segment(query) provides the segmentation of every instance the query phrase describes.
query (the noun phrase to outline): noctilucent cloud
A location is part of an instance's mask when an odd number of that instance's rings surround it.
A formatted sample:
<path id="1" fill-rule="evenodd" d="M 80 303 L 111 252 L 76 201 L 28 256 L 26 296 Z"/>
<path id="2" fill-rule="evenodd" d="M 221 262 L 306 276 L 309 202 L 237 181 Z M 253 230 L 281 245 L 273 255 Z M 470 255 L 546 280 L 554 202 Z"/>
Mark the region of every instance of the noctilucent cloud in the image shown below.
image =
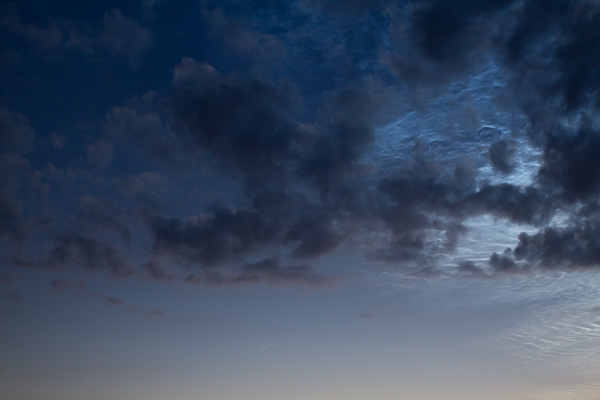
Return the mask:
<path id="1" fill-rule="evenodd" d="M 599 400 L 600 382 L 600 3 L 595 0 L 412 0 L 157 0 L 61 1 L 21 0 L 0 2 L 0 398 L 10 400 L 441 400 Z"/>

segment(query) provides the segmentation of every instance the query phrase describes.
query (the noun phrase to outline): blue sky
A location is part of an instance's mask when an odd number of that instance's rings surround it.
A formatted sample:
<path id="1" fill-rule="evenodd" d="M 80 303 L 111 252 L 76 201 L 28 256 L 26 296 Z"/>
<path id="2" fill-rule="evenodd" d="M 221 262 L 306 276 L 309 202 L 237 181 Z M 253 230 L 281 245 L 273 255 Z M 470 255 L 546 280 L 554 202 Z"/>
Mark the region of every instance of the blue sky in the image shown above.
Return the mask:
<path id="1" fill-rule="evenodd" d="M 600 313 L 597 292 L 600 257 L 600 159 L 600 8 L 595 0 L 386 1 L 282 1 L 146 0 L 87 2 L 26 0 L 0 3 L 0 319 L 0 397 L 10 399 L 293 399 L 598 399 Z"/>

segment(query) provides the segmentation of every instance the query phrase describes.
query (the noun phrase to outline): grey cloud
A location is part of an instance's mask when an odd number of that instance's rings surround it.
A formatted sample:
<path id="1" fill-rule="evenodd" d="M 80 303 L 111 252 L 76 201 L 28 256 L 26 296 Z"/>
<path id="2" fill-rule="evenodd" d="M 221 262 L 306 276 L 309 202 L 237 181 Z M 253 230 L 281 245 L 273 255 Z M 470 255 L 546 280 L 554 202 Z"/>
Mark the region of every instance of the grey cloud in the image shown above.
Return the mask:
<path id="1" fill-rule="evenodd" d="M 402 16 L 391 28 L 391 37 L 397 44 L 387 59 L 387 63 L 393 72 L 406 84 L 413 87 L 425 84 L 444 82 L 459 75 L 481 60 L 480 56 L 490 49 L 495 40 L 491 27 L 497 24 L 496 16 L 497 12 L 510 6 L 513 0 L 477 1 L 468 0 L 453 3 L 442 0 L 409 2 L 404 8 Z"/>
<path id="2" fill-rule="evenodd" d="M 86 290 L 86 285 L 79 281 L 70 280 L 66 279 L 54 279 L 51 283 L 51 287 L 54 291 L 61 292 L 72 290 Z"/>
<path id="3" fill-rule="evenodd" d="M 15 302 L 23 301 L 25 298 L 17 292 L 15 291 L 0 291 L 0 297 L 6 298 L 12 301 L 17 301 Z"/>
<path id="4" fill-rule="evenodd" d="M 87 147 L 87 158 L 88 162 L 92 167 L 100 170 L 108 167 L 113 160 L 116 154 L 114 149 L 112 145 L 105 140 L 101 139 L 94 142 Z"/>
<path id="5" fill-rule="evenodd" d="M 544 163 L 540 169 L 539 174 L 542 181 L 557 185 L 562 189 L 564 196 L 570 199 L 584 199 L 598 193 L 600 182 L 600 159 L 598 155 L 600 151 L 600 132 L 592 128 L 583 127 L 573 133 L 557 127 L 549 130 L 545 133 L 545 138 L 543 158 Z"/>
<path id="6" fill-rule="evenodd" d="M 333 250 L 342 241 L 342 236 L 336 230 L 333 221 L 326 216 L 320 215 L 312 217 L 303 218 L 291 225 L 285 236 L 285 242 L 294 243 L 293 256 L 301 258 L 314 257 L 320 255 L 325 254 Z"/>
<path id="7" fill-rule="evenodd" d="M 282 175 L 296 156 L 295 152 L 303 135 L 301 126 L 293 120 L 297 101 L 290 95 L 291 88 L 275 86 L 259 80 L 242 80 L 222 75 L 206 64 L 197 64 L 191 59 L 185 59 L 175 69 L 174 85 L 169 103 L 175 117 L 194 139 L 201 150 L 209 153 L 220 167 L 228 172 L 245 177 L 249 184 L 256 185 Z"/>
<path id="8" fill-rule="evenodd" d="M 22 154 L 31 152 L 34 148 L 35 134 L 33 129 L 26 118 L 22 114 L 9 111 L 9 110 L 3 107 L 0 107 L 0 148 L 2 153 Z"/>
<path id="9" fill-rule="evenodd" d="M 493 253 L 490 258 L 489 263 L 492 268 L 497 272 L 507 272 L 505 273 L 515 272 L 520 270 L 520 268 L 515 261 L 511 253 L 511 249 L 507 249 L 503 254 Z"/>
<path id="10" fill-rule="evenodd" d="M 32 171 L 30 163 L 25 159 L 19 156 L 10 155 L 0 156 L 0 236 L 6 235 L 17 241 L 23 240 L 28 230 L 22 220 L 22 213 L 23 203 L 20 196 L 23 184 L 31 179 Z"/>
<path id="11" fill-rule="evenodd" d="M 311 284 L 322 284 L 328 282 L 325 278 L 313 271 L 310 266 L 303 264 L 299 265 L 283 266 L 278 259 L 269 258 L 253 263 L 248 263 L 244 265 L 242 269 L 243 273 L 239 278 L 243 280 L 266 280 L 272 283 L 278 283 L 282 281 L 292 281 Z"/>
<path id="12" fill-rule="evenodd" d="M 525 187 L 521 187 L 509 184 L 487 185 L 478 191 L 466 196 L 464 200 L 459 203 L 456 209 L 460 212 L 464 212 L 474 214 L 490 213 L 499 217 L 503 217 L 517 223 L 526 223 L 538 225 L 548 221 L 554 214 L 556 210 L 556 205 L 548 195 L 542 190 L 532 186 Z"/>
<path id="13" fill-rule="evenodd" d="M 117 307 L 123 305 L 124 301 L 116 297 L 106 295 L 102 293 L 95 293 L 90 296 L 93 299 L 100 300 L 104 302 L 109 305 Z"/>
<path id="14" fill-rule="evenodd" d="M 476 62 L 492 57 L 514 77 L 506 93 L 529 118 L 530 125 L 513 134 L 517 141 L 526 129 L 533 145 L 542 148 L 542 166 L 534 184 L 525 187 L 506 183 L 492 184 L 478 179 L 475 165 L 438 162 L 422 155 L 395 161 L 399 171 L 371 171 L 368 152 L 376 136 L 374 130 L 382 95 L 338 76 L 334 90 L 312 97 L 314 88 L 295 87 L 276 74 L 262 74 L 263 78 L 228 74 L 186 57 L 176 66 L 167 99 L 152 91 L 110 109 L 101 123 L 102 138 L 96 138 L 87 148 L 88 163 L 99 171 L 109 166 L 117 155 L 136 150 L 173 172 L 184 164 L 188 171 L 207 159 L 244 188 L 243 196 L 208 210 L 185 210 L 172 217 L 166 207 L 168 196 L 146 180 L 159 175 L 120 178 L 118 185 L 135 205 L 132 213 L 148 226 L 152 243 L 148 262 L 141 267 L 145 277 L 158 281 L 178 281 L 177 267 L 191 273 L 189 281 L 215 285 L 242 282 L 320 282 L 322 277 L 301 262 L 330 253 L 347 243 L 366 243 L 369 255 L 377 259 L 412 263 L 452 251 L 466 230 L 464 219 L 479 215 L 491 215 L 520 224 L 532 224 L 542 228 L 538 235 L 522 236 L 514 253 L 493 254 L 488 262 L 494 272 L 522 271 L 521 260 L 552 266 L 592 265 L 596 251 L 591 239 L 597 219 L 592 209 L 600 187 L 599 136 L 595 117 L 599 101 L 598 8 L 594 1 L 566 2 L 463 1 L 456 4 L 439 0 L 396 4 L 353 0 L 339 3 L 302 2 L 309 17 L 322 16 L 316 9 L 351 19 L 352 24 L 367 20 L 392 27 L 381 43 L 363 42 L 357 51 L 364 59 L 365 45 L 381 46 L 381 55 L 405 84 L 460 80 Z M 133 275 L 133 267 L 117 245 L 103 241 L 113 232 L 128 244 L 133 236 L 123 211 L 114 203 L 90 197 L 81 199 L 78 212 L 79 232 L 64 232 L 50 239 L 50 253 L 43 259 L 46 264 L 108 271 L 117 277 Z M 153 38 L 139 23 L 115 10 L 105 13 L 102 27 L 86 30 L 75 25 L 63 29 L 59 45 L 138 58 L 148 50 Z M 275 48 L 274 58 L 283 57 L 282 42 L 300 38 L 291 34 L 281 40 L 242 16 L 229 15 L 227 9 L 203 9 L 211 34 L 237 55 L 259 61 Z M 16 238 L 24 231 L 22 196 L 11 194 L 15 186 L 0 177 L 0 234 Z M 474 164 L 486 156 L 494 169 L 506 176 L 514 171 L 517 161 L 512 142 L 499 137 Z M 18 132 L 28 132 L 28 123 L 21 115 L 0 109 L 0 125 L 8 127 L 0 139 L 26 152 Z M 589 226 L 574 224 L 568 228 L 543 229 L 558 209 L 578 212 Z M 459 275 L 487 276 L 484 269 L 475 264 L 459 263 Z M 25 25 L 14 14 L 0 24 L 20 36 Z M 421 275 L 434 276 L 440 270 L 421 269 Z M 436 250 L 431 245 L 433 235 L 440 239 Z M 206 57 L 217 65 L 225 64 L 210 55 Z M 269 32 L 292 28 L 278 25 Z M 497 174 L 493 179 L 513 179 Z M 548 249 L 546 242 L 559 243 Z"/>
<path id="15" fill-rule="evenodd" d="M 40 50 L 47 52 L 59 50 L 67 50 L 76 49 L 86 54 L 113 53 L 125 57 L 134 62 L 149 49 L 153 42 L 152 34 L 141 25 L 139 21 L 125 16 L 117 9 L 113 9 L 104 13 L 102 17 L 102 26 L 98 27 L 91 21 L 68 19 L 50 19 L 39 25 L 23 22 L 19 13 L 19 7 L 13 3 L 1 8 L 4 17 L 0 19 L 0 27 L 14 35 L 22 37 Z"/>
<path id="16" fill-rule="evenodd" d="M 493 168 L 505 174 L 511 173 L 515 166 L 514 161 L 510 158 L 515 154 L 515 150 L 512 144 L 505 140 L 501 140 L 491 144 L 488 155 Z"/>
<path id="17" fill-rule="evenodd" d="M 458 266 L 458 270 L 459 274 L 463 274 L 468 276 L 477 277 L 486 277 L 488 276 L 484 269 L 480 267 L 472 261 L 461 261 Z"/>
<path id="18" fill-rule="evenodd" d="M 199 276 L 190 275 L 185 279 L 189 283 L 200 283 L 215 286 L 238 284 L 243 284 L 265 282 L 274 285 L 285 283 L 295 283 L 311 285 L 327 285 L 331 280 L 313 270 L 309 265 L 303 264 L 283 265 L 279 259 L 275 258 L 267 258 L 256 262 L 243 263 L 238 269 L 232 271 L 216 270 L 206 270 Z"/>
<path id="19" fill-rule="evenodd" d="M 326 191 L 340 182 L 352 177 L 357 171 L 358 161 L 374 138 L 374 132 L 372 126 L 372 120 L 377 108 L 376 100 L 371 94 L 363 91 L 348 89 L 335 94 L 326 103 L 321 111 L 322 122 L 318 125 L 323 131 L 309 150 L 306 159 L 303 163 L 302 172 L 322 190 Z"/>
<path id="20" fill-rule="evenodd" d="M 146 272 L 146 273 L 152 280 L 159 281 L 169 281 L 173 279 L 173 275 L 167 273 L 163 267 L 158 263 L 154 261 L 148 261 L 141 266 L 142 270 Z"/>
<path id="21" fill-rule="evenodd" d="M 283 227 L 281 222 L 272 220 L 261 215 L 255 209 L 243 209 L 239 210 L 219 209 L 211 216 L 199 216 L 184 222 L 174 219 L 159 218 L 155 220 L 152 227 L 154 234 L 154 251 L 158 254 L 170 255 L 182 263 L 211 267 L 258 249 L 262 245 L 274 244 Z"/>
<path id="22" fill-rule="evenodd" d="M 286 51 L 284 44 L 277 36 L 258 31 L 249 27 L 247 22 L 239 18 L 235 18 L 226 14 L 220 7 L 213 9 L 203 9 L 202 15 L 209 24 L 211 37 L 221 40 L 230 51 L 235 55 L 240 55 L 250 57 L 259 60 L 261 64 L 270 64 L 285 57 Z"/>
<path id="23" fill-rule="evenodd" d="M 171 96 L 169 102 L 176 120 L 195 140 L 200 149 L 213 158 L 222 169 L 234 175 L 243 177 L 249 186 L 263 186 L 275 182 L 280 186 L 301 176 L 325 190 L 334 187 L 342 180 L 353 177 L 360 157 L 373 139 L 372 119 L 378 106 L 374 98 L 367 90 L 348 89 L 332 94 L 322 107 L 320 120 L 314 125 L 297 122 L 298 101 L 292 88 L 282 85 L 275 85 L 255 79 L 242 79 L 222 75 L 206 64 L 199 64 L 190 59 L 185 59 L 176 68 Z"/>
<path id="24" fill-rule="evenodd" d="M 12 194 L 4 192 L 0 192 L 0 235 L 7 235 L 15 239 L 18 239 L 22 237 L 22 229 L 20 221 L 20 216 L 22 203 L 13 196 Z"/>
<path id="25" fill-rule="evenodd" d="M 152 36 L 147 30 L 143 28 L 137 20 L 123 16 L 119 10 L 114 9 L 105 13 L 103 17 L 103 30 L 100 36 L 102 43 L 108 48 L 131 59 L 135 59 L 141 55 L 149 48 L 153 41 Z"/>
<path id="26" fill-rule="evenodd" d="M 597 239 L 600 235 L 600 224 L 598 218 L 583 221 L 564 228 L 546 228 L 535 234 L 531 235 L 525 233 L 519 234 L 519 242 L 514 251 L 515 257 L 531 262 L 542 268 L 562 268 L 595 267 L 600 266 L 600 245 Z"/>
<path id="27" fill-rule="evenodd" d="M 165 318 L 166 316 L 166 312 L 160 309 L 158 309 L 154 308 L 154 309 L 144 312 L 144 316 L 145 315 L 149 317 L 154 317 Z"/>
<path id="28" fill-rule="evenodd" d="M 0 13 L 2 16 L 0 19 L 0 28 L 1 28 L 13 34 L 21 36 L 25 38 L 30 43 L 41 49 L 46 50 L 58 47 L 62 44 L 65 38 L 65 32 L 54 23 L 47 27 L 35 26 L 37 25 L 23 23 L 19 14 L 17 5 L 14 3 L 9 3 L 0 8 Z"/>
<path id="29" fill-rule="evenodd" d="M 130 247 L 132 239 L 131 229 L 124 223 L 125 217 L 114 202 L 104 200 L 100 200 L 90 196 L 82 196 L 79 209 L 77 210 L 77 214 L 84 224 L 89 226 L 92 232 L 103 231 L 112 231 L 118 234 L 125 243 Z"/>
<path id="30" fill-rule="evenodd" d="M 417 158 L 412 166 L 397 173 L 395 177 L 384 179 L 379 185 L 379 190 L 385 201 L 376 203 L 373 213 L 377 215 L 391 232 L 389 247 L 376 252 L 377 258 L 402 261 L 414 260 L 424 255 L 427 238 L 426 229 L 433 229 L 446 232 L 448 241 L 447 245 L 450 249 L 457 240 L 457 236 L 465 232 L 453 214 L 457 204 L 474 190 L 475 186 L 474 174 L 470 168 L 460 165 L 453 168 L 434 164 Z"/>
<path id="31" fill-rule="evenodd" d="M 139 152 L 172 166 L 187 166 L 188 161 L 198 153 L 190 150 L 191 146 L 178 135 L 170 131 L 168 127 L 168 121 L 161 111 L 160 99 L 157 93 L 149 92 L 141 96 L 131 98 L 124 105 L 112 108 L 107 114 L 102 122 L 101 127 L 105 140 L 124 150 Z"/>
<path id="32" fill-rule="evenodd" d="M 8 286 L 12 283 L 13 279 L 10 275 L 6 274 L 0 274 L 0 285 L 4 286 Z"/>
<path id="33" fill-rule="evenodd" d="M 41 263 L 42 266 L 60 269 L 68 267 L 79 268 L 96 271 L 107 271 L 112 275 L 119 278 L 131 276 L 134 272 L 133 266 L 122 254 L 118 247 L 95 238 L 70 231 L 65 231 L 51 238 L 53 244 L 52 248 L 46 255 Z"/>
<path id="34" fill-rule="evenodd" d="M 371 12 L 375 13 L 382 12 L 386 6 L 386 0 L 327 0 L 323 1 L 311 0 L 301 0 L 301 3 L 305 4 L 310 7 L 325 11 L 335 16 L 340 16 L 345 18 L 354 19 L 364 17 Z"/>

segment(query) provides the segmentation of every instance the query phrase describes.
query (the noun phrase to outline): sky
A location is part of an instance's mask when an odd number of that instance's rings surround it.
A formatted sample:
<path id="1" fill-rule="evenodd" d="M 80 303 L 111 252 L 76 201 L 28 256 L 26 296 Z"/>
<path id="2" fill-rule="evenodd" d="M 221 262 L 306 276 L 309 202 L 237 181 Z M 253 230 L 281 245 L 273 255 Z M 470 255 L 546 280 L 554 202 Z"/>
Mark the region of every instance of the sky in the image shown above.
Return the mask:
<path id="1" fill-rule="evenodd" d="M 596 0 L 370 0 L 153 0 L 59 1 L 0 1 L 0 398 L 10 400 L 351 400 L 356 399 L 393 400 L 600 400 L 600 3 Z"/>

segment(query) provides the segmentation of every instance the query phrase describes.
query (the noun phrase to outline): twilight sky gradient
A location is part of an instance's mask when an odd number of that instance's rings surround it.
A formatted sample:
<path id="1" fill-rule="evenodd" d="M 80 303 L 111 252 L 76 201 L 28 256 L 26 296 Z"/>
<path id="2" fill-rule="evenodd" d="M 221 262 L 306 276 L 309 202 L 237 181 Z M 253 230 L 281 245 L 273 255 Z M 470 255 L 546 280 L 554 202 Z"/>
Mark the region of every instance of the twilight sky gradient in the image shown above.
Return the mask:
<path id="1" fill-rule="evenodd" d="M 22 0 L 0 4 L 0 398 L 8 400 L 441 400 L 600 400 L 600 3 L 596 0 L 417 0 L 413 1 L 361 0 L 182 0 L 62 1 Z"/>

